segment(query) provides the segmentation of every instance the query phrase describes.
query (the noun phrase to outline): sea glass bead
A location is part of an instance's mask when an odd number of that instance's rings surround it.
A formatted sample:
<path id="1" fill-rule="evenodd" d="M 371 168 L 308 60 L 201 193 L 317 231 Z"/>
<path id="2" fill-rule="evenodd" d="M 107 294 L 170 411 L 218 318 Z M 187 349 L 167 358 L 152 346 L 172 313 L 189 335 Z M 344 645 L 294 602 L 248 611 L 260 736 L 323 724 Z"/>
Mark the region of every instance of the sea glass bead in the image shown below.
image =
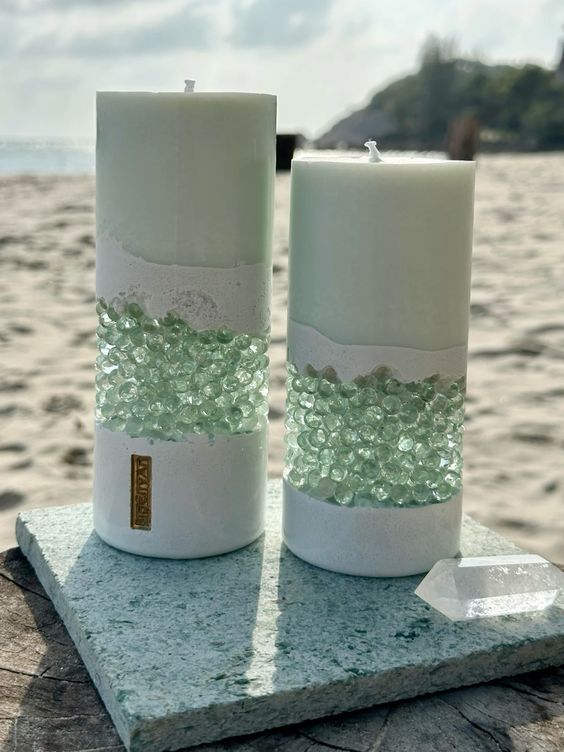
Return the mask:
<path id="1" fill-rule="evenodd" d="M 288 363 L 287 399 L 286 478 L 294 466 L 300 470 L 300 489 L 316 498 L 339 504 L 354 505 L 413 506 L 444 501 L 461 490 L 461 448 L 464 380 L 453 381 L 434 377 L 425 380 L 404 383 L 393 377 L 390 369 L 380 368 L 351 382 L 341 382 L 334 369 L 328 367 L 320 373 L 308 366 L 301 374 L 293 364 Z M 318 472 L 327 483 L 309 481 L 311 470 Z"/>
<path id="2" fill-rule="evenodd" d="M 133 435 L 180 441 L 188 433 L 235 433 L 252 430 L 263 424 L 267 414 L 268 334 L 237 334 L 226 328 L 197 332 L 175 313 L 169 313 L 159 320 L 146 314 L 139 302 L 122 303 L 118 309 L 101 298 L 96 305 L 99 322 L 97 333 L 99 354 L 96 361 L 97 419 L 109 429 L 129 432 Z"/>

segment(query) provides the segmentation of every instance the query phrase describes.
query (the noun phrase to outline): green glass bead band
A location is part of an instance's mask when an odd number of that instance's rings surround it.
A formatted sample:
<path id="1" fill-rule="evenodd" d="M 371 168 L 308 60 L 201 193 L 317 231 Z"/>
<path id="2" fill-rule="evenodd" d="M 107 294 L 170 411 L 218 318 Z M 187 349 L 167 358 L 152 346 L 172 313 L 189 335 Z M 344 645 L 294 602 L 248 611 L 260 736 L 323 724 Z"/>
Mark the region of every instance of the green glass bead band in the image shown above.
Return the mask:
<path id="1" fill-rule="evenodd" d="M 138 303 L 124 303 L 117 308 L 100 298 L 97 303 L 98 325 L 97 332 L 98 356 L 96 362 L 96 419 L 100 424 L 113 431 L 124 431 L 131 436 L 180 441 L 190 434 L 218 435 L 244 433 L 256 430 L 264 425 L 268 411 L 268 333 L 254 334 L 238 334 L 228 329 L 196 331 L 180 317 L 170 312 L 164 318 L 151 318 Z"/>
<path id="2" fill-rule="evenodd" d="M 309 366 L 301 374 L 292 363 L 288 363 L 286 418 L 286 456 L 284 476 L 291 485 L 313 497 L 346 506 L 420 506 L 445 501 L 461 491 L 462 457 L 461 453 L 464 412 L 465 379 L 451 380 L 434 376 L 423 380 L 404 383 L 392 377 L 391 371 L 385 367 L 351 381 L 341 382 L 330 367 L 319 373 Z"/>

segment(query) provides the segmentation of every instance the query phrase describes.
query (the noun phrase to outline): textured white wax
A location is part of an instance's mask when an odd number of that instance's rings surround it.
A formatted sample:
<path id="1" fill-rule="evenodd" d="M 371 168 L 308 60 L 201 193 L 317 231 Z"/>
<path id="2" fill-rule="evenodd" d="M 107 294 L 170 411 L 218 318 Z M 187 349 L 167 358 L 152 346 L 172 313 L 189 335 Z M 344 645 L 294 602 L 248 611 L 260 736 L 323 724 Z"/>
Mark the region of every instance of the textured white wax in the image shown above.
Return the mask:
<path id="1" fill-rule="evenodd" d="M 328 367 L 333 368 L 340 379 L 346 381 L 354 380 L 358 375 L 370 373 L 377 364 L 385 364 L 396 378 L 403 382 L 422 380 L 439 373 L 444 377 L 458 379 L 466 375 L 467 355 L 467 345 L 436 349 L 421 349 L 401 346 L 341 344 L 328 338 L 312 327 L 298 323 L 290 319 L 288 323 L 288 358 L 298 370 L 303 371 L 309 364 L 320 372 Z"/>
<path id="2" fill-rule="evenodd" d="M 432 160 L 401 160 L 376 163 L 361 158 L 331 159 L 313 158 L 294 160 L 292 166 L 289 317 L 293 321 L 310 326 L 336 343 L 406 347 L 434 350 L 462 346 L 467 343 L 475 163 Z"/>
<path id="3" fill-rule="evenodd" d="M 96 286 L 97 294 L 120 311 L 124 303 L 136 302 L 142 304 L 144 311 L 150 316 L 161 318 L 172 310 L 196 329 L 215 329 L 226 326 L 238 332 L 259 332 L 267 330 L 270 323 L 270 267 L 266 263 L 246 264 L 233 267 L 204 267 L 173 264 L 157 264 L 124 251 L 123 247 L 112 236 L 98 235 L 97 240 Z"/>
<path id="4" fill-rule="evenodd" d="M 264 333 L 270 322 L 271 235 L 275 160 L 275 97 L 255 94 L 202 94 L 99 93 L 97 100 L 97 295 L 120 311 L 130 302 L 141 306 L 146 314 L 162 320 L 170 311 L 198 330 L 224 327 L 239 332 Z M 233 435 L 186 435 L 181 442 L 129 436 L 126 431 L 110 431 L 98 423 L 95 434 L 94 526 L 102 538 L 116 547 L 139 554 L 172 558 L 189 558 L 224 553 L 248 544 L 262 532 L 268 448 L 265 425 L 258 430 Z M 132 530 L 130 518 L 131 455 L 139 452 L 152 458 L 152 526 L 150 531 Z M 144 336 L 138 364 L 150 346 Z"/>
<path id="5" fill-rule="evenodd" d="M 97 233 L 114 237 L 128 252 L 155 263 L 216 267 L 232 267 L 242 264 L 270 263 L 271 225 L 274 179 L 276 98 L 261 94 L 175 93 L 140 93 L 100 92 L 97 98 Z"/>

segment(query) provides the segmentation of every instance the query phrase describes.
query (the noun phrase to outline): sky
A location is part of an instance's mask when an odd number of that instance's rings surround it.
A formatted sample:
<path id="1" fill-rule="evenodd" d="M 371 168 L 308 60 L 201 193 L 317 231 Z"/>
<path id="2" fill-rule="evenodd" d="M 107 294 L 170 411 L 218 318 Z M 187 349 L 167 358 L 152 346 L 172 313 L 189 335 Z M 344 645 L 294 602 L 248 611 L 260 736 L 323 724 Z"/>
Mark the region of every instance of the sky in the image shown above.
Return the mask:
<path id="1" fill-rule="evenodd" d="M 430 34 L 455 39 L 462 53 L 480 56 L 485 62 L 533 62 L 554 66 L 564 29 L 564 3 L 560 0 L 397 0 L 385 3 L 372 0 L 121 0 L 0 0 L 0 137 L 93 140 L 95 127 L 95 90 L 182 91 L 184 78 L 195 78 L 197 91 L 258 91 L 278 94 L 278 130 L 302 132 L 309 136 L 319 135 L 339 118 L 362 105 L 384 84 L 417 68 L 420 47 Z"/>

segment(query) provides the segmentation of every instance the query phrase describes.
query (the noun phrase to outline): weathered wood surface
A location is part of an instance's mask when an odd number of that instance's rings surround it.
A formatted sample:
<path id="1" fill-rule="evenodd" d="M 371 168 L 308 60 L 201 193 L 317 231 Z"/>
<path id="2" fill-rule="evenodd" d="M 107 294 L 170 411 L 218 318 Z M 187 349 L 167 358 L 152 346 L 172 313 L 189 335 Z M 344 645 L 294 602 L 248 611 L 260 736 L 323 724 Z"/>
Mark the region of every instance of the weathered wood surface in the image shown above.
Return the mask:
<path id="1" fill-rule="evenodd" d="M 354 752 L 546 752 L 564 752 L 564 669 L 560 668 L 393 704 L 232 741 L 200 747 L 201 752 L 328 752 L 333 749 Z M 0 554 L 0 751 L 5 752 L 122 752 L 123 748 L 110 720 L 62 623 L 28 563 L 17 548 Z"/>

